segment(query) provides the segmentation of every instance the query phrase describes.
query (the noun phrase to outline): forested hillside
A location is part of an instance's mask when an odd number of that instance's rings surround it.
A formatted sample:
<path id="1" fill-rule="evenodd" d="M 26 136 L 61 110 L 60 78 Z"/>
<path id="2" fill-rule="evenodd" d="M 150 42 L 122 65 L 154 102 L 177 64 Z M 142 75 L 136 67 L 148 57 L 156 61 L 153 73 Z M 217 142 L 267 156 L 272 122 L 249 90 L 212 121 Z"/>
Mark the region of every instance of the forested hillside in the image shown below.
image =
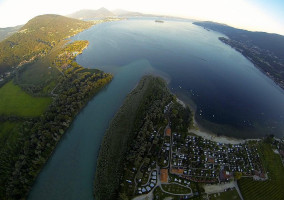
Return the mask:
<path id="1" fill-rule="evenodd" d="M 211 22 L 194 22 L 195 25 L 201 26 L 208 30 L 210 29 L 224 34 L 229 38 L 221 37 L 220 36 L 219 40 L 230 46 L 238 51 L 251 61 L 251 62 L 283 89 L 284 89 L 284 36 L 281 35 L 262 32 L 254 32 L 235 28 L 222 24 Z"/>
<path id="2" fill-rule="evenodd" d="M 67 16 L 70 17 L 77 19 L 92 19 L 99 18 L 112 17 L 116 15 L 114 14 L 110 11 L 105 8 L 99 8 L 101 9 L 93 10 L 81 10 L 76 12 L 69 15 Z"/>
<path id="3" fill-rule="evenodd" d="M 91 26 L 94 23 L 86 22 L 57 15 L 49 15 L 43 15 L 36 17 L 32 19 L 26 24 L 16 33 L 11 36 L 0 43 L 0 75 L 4 72 L 9 70 L 11 67 L 15 67 L 19 65 L 34 59 L 38 56 L 42 56 L 45 55 L 62 40 L 68 37 L 76 34 Z"/>
<path id="4" fill-rule="evenodd" d="M 211 22 L 195 22 L 194 24 L 208 28 L 215 31 L 220 32 L 226 35 L 231 39 L 246 43 L 250 43 L 259 47 L 260 48 L 273 52 L 277 57 L 284 59 L 284 36 L 276 34 L 274 34 L 263 32 L 256 32 L 239 29 L 228 26 L 224 24 L 217 23 Z"/>

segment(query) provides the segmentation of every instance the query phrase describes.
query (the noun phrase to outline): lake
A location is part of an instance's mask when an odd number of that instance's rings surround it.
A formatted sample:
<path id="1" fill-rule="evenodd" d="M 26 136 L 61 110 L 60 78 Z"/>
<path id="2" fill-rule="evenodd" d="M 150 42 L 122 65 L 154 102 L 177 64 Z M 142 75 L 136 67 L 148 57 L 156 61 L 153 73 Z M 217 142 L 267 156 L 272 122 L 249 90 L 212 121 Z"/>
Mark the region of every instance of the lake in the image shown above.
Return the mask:
<path id="1" fill-rule="evenodd" d="M 81 199 L 93 199 L 93 182 L 96 165 L 96 160 L 101 142 L 105 131 L 115 113 L 123 102 L 124 98 L 135 86 L 141 77 L 146 74 L 154 74 L 164 77 L 169 84 L 169 88 L 183 100 L 194 108 L 196 120 L 205 129 L 218 134 L 241 138 L 256 138 L 271 134 L 280 137 L 284 137 L 284 91 L 270 79 L 264 75 L 248 60 L 238 52 L 217 39 L 223 34 L 212 31 L 208 31 L 198 26 L 193 25 L 191 21 L 168 19 L 163 23 L 156 23 L 154 18 L 138 18 L 128 20 L 99 24 L 75 36 L 72 40 L 88 40 L 90 43 L 87 49 L 77 57 L 77 62 L 84 67 L 97 68 L 114 74 L 114 80 L 97 95 L 93 98 L 76 118 L 70 128 L 59 143 L 54 152 L 37 179 L 28 199 L 58 199 L 62 200 Z"/>

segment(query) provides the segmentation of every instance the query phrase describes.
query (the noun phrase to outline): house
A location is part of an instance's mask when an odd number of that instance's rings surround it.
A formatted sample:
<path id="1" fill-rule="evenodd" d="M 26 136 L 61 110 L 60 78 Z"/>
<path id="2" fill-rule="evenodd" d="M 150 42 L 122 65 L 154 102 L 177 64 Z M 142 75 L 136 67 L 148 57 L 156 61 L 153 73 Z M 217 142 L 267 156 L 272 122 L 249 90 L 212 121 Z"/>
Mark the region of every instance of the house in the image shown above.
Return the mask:
<path id="1" fill-rule="evenodd" d="M 228 171 L 224 170 L 221 170 L 220 173 L 220 179 L 221 181 L 225 181 L 233 177 L 233 174 Z"/>
<path id="2" fill-rule="evenodd" d="M 208 158 L 208 162 L 214 164 L 214 158 L 210 157 Z"/>
<path id="3" fill-rule="evenodd" d="M 165 132 L 166 134 L 166 136 L 171 136 L 171 128 L 169 127 L 167 127 Z"/>
<path id="4" fill-rule="evenodd" d="M 171 173 L 178 174 L 183 174 L 184 173 L 184 169 L 180 168 L 182 169 L 176 168 L 172 168 L 171 171 Z"/>

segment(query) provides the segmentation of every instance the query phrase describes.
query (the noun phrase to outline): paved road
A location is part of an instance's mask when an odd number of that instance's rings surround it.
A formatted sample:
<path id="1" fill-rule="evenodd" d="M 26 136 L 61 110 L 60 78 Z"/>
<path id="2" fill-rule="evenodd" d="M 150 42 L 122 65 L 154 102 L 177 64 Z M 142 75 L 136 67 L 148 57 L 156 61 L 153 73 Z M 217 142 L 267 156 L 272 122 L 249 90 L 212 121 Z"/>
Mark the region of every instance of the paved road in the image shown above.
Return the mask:
<path id="1" fill-rule="evenodd" d="M 243 198 L 238 186 L 237 181 L 234 181 L 234 185 L 238 193 L 240 198 L 242 199 L 240 200 L 244 200 L 244 198 Z"/>

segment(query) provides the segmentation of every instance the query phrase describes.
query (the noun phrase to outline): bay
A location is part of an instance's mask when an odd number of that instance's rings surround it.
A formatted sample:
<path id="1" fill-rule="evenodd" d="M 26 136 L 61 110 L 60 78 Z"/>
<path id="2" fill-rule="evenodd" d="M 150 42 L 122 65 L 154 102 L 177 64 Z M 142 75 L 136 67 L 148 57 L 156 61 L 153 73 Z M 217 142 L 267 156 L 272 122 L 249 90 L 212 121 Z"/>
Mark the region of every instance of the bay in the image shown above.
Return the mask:
<path id="1" fill-rule="evenodd" d="M 99 24 L 75 36 L 71 40 L 88 40 L 90 43 L 87 49 L 77 57 L 77 62 L 84 67 L 100 69 L 114 74 L 114 78 L 112 82 L 90 101 L 75 119 L 72 125 L 57 146 L 53 154 L 39 175 L 31 191 L 28 199 L 52 199 L 57 200 L 93 199 L 93 182 L 99 148 L 105 131 L 115 113 L 121 105 L 125 97 L 135 86 L 144 74 L 153 74 L 161 76 L 167 80 L 170 89 L 194 108 L 196 120 L 206 130 L 223 135 L 241 138 L 256 138 L 271 134 L 280 137 L 284 137 L 284 91 L 263 74 L 248 60 L 235 50 L 219 41 L 217 38 L 224 35 L 193 25 L 191 21 L 183 20 L 166 19 L 164 23 L 155 23 L 154 18 L 136 18 L 121 21 Z"/>

